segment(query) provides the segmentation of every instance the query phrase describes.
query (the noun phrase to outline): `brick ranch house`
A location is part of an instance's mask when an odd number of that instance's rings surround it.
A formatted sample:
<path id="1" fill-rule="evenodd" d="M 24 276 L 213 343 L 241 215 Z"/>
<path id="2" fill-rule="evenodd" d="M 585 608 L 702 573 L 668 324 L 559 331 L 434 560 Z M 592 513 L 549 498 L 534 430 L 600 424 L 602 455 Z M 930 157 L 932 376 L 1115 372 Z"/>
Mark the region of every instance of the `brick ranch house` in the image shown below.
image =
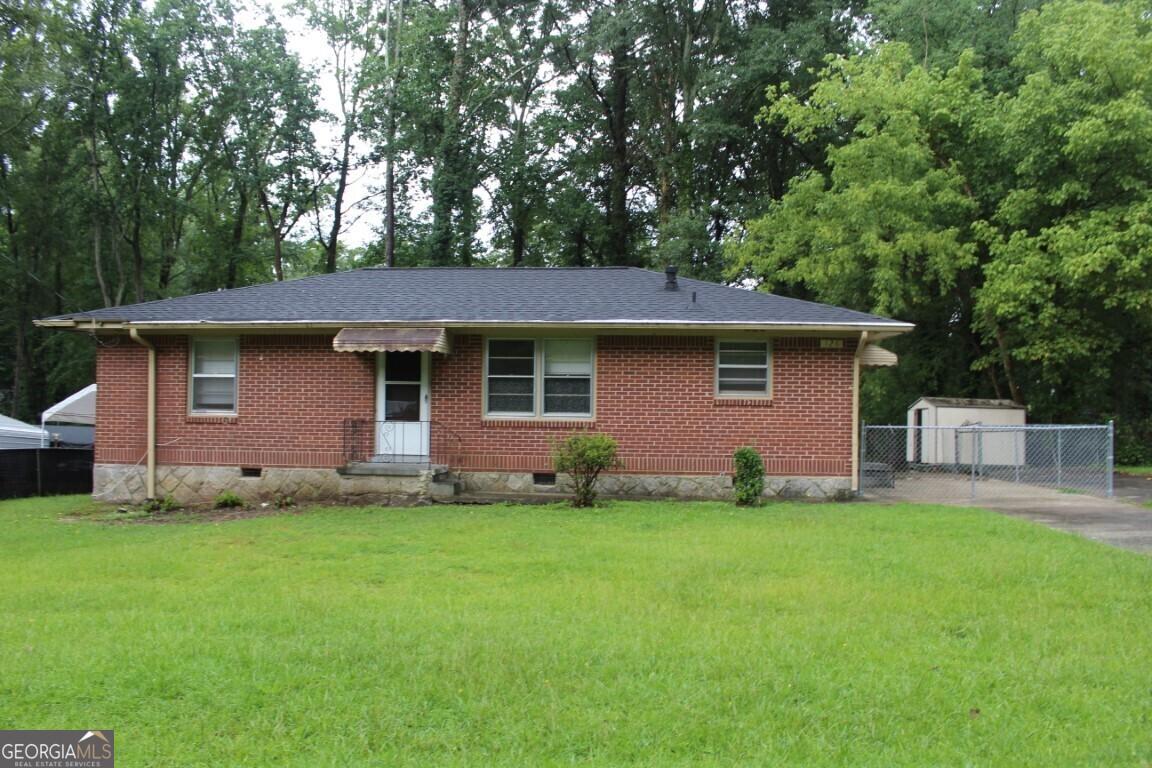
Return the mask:
<path id="1" fill-rule="evenodd" d="M 601 478 L 603 493 L 635 496 L 728 497 L 735 448 L 753 444 L 764 456 L 769 494 L 838 498 L 855 490 L 860 368 L 894 363 L 896 358 L 873 343 L 910 330 L 910 324 L 839 308 L 680 277 L 671 266 L 665 274 L 634 268 L 558 269 L 364 269 L 42 319 L 38 325 L 90 333 L 98 345 L 94 496 L 121 503 L 171 495 L 181 502 L 207 501 L 226 489 L 249 501 L 277 498 L 405 503 L 467 495 L 558 491 L 550 460 L 550 440 L 584 429 L 613 435 L 626 468 Z"/>

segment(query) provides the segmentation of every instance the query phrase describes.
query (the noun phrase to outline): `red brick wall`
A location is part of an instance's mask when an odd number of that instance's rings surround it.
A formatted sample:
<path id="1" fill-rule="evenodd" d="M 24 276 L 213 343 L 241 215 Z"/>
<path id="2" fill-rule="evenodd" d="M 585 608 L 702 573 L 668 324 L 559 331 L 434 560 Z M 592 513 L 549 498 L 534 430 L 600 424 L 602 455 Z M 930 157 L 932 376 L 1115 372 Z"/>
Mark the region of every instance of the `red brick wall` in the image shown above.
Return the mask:
<path id="1" fill-rule="evenodd" d="M 239 336 L 239 395 L 237 416 L 197 416 L 188 414 L 188 337 L 151 337 L 158 350 L 157 459 L 160 465 L 209 465 L 269 467 L 336 467 L 344 463 L 342 422 L 346 417 L 373 417 L 375 369 L 373 356 L 332 351 L 332 336 L 295 335 L 291 336 Z M 147 350 L 125 338 L 117 346 L 100 348 L 97 369 L 99 415 L 95 458 L 98 463 L 137 463 L 145 456 L 146 430 Z"/>
<path id="2" fill-rule="evenodd" d="M 147 413 L 147 350 L 126 337 L 106 337 L 101 339 L 96 361 L 97 397 L 97 414 L 95 432 L 95 463 L 144 464 L 146 459 Z"/>
<path id="3" fill-rule="evenodd" d="M 432 357 L 432 418 L 450 428 L 465 459 L 458 468 L 467 471 L 550 471 L 549 437 L 563 437 L 581 426 L 610 434 L 617 440 L 628 471 L 637 473 L 718 474 L 732 471 L 732 452 L 741 445 L 754 444 L 763 454 L 768 474 L 804 476 L 851 476 L 853 413 L 853 355 L 850 344 L 839 350 L 821 350 L 817 339 L 776 339 L 773 354 L 773 394 L 771 400 L 718 398 L 714 397 L 714 339 L 704 337 L 601 336 L 597 341 L 594 420 L 528 420 L 482 418 L 483 339 L 479 336 L 455 336 L 452 355 Z"/>
<path id="4" fill-rule="evenodd" d="M 585 426 L 615 436 L 628 473 L 720 474 L 730 472 L 732 451 L 749 443 L 761 450 L 769 475 L 849 476 L 851 471 L 853 366 L 851 344 L 840 350 L 821 350 L 817 339 L 776 339 L 773 351 L 773 397 L 769 400 L 714 398 L 714 349 L 712 337 L 601 336 L 597 341 L 594 419 L 542 421 L 482 418 L 483 338 L 477 335 L 458 335 L 449 356 L 433 354 L 431 408 L 437 451 L 447 444 L 457 470 L 469 471 L 550 471 L 549 440 Z M 207 465 L 273 467 L 336 467 L 344 464 L 342 423 L 345 418 L 374 419 L 375 368 L 373 355 L 332 351 L 332 335 L 240 336 L 239 404 L 237 417 L 189 416 L 187 403 L 188 337 L 152 337 L 158 349 L 158 462 L 162 465 Z M 145 458 L 147 350 L 125 338 L 99 350 L 97 370 L 98 389 L 97 463 L 141 464 Z"/>

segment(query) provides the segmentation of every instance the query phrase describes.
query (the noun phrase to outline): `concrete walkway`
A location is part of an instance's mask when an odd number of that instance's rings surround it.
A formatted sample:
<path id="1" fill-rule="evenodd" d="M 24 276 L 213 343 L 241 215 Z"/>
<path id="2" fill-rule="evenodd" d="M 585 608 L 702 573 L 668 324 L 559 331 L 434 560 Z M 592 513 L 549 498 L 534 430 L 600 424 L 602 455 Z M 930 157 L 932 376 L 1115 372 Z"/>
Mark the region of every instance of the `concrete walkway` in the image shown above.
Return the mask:
<path id="1" fill-rule="evenodd" d="M 1152 508 L 1143 505 L 1152 500 L 1152 479 L 1117 474 L 1114 480 L 1115 499 L 1109 499 L 1086 495 L 1066 493 L 1035 486 L 1022 486 L 1003 483 L 1003 489 L 990 484 L 982 485 L 978 499 L 963 498 L 962 488 L 954 495 L 933 493 L 933 498 L 918 497 L 913 489 L 886 492 L 871 498 L 877 501 L 912 501 L 976 507 L 995 511 L 1011 517 L 1024 519 L 1121 548 L 1152 554 Z"/>

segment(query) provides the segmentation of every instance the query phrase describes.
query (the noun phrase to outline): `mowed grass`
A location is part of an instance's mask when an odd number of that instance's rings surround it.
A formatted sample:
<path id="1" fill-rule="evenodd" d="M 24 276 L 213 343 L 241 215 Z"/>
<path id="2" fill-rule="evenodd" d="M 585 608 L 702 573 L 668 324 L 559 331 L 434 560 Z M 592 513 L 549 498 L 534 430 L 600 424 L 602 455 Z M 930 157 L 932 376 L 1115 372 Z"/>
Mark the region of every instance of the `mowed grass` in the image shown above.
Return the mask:
<path id="1" fill-rule="evenodd" d="M 726 504 L 618 503 L 588 512 L 556 507 L 468 507 L 317 509 L 272 518 L 172 525 L 111 524 L 61 519 L 89 502 L 73 497 L 0 503 L 0 728 L 115 728 L 119 768 L 170 766 L 1133 766 L 1152 764 L 1152 559 L 981 511 L 923 506 L 784 505 L 745 511 Z"/>

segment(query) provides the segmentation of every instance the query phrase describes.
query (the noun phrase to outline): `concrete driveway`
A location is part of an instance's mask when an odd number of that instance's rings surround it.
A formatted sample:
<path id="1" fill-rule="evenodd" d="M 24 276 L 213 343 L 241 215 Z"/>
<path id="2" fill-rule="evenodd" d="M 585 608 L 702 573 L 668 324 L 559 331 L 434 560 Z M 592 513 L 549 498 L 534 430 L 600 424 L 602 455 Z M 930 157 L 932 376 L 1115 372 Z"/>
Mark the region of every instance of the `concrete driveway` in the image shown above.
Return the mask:
<path id="1" fill-rule="evenodd" d="M 1011 517 L 1021 518 L 1121 548 L 1152 554 L 1152 509 L 1144 505 L 1152 501 L 1152 478 L 1117 473 L 1114 477 L 1114 499 L 1061 492 L 1035 486 L 1011 486 L 998 493 L 982 490 L 980 498 L 972 500 L 957 498 L 931 500 L 932 502 L 989 509 Z M 906 496 L 903 500 L 929 501 Z M 884 500 L 897 500 L 887 493 Z"/>

